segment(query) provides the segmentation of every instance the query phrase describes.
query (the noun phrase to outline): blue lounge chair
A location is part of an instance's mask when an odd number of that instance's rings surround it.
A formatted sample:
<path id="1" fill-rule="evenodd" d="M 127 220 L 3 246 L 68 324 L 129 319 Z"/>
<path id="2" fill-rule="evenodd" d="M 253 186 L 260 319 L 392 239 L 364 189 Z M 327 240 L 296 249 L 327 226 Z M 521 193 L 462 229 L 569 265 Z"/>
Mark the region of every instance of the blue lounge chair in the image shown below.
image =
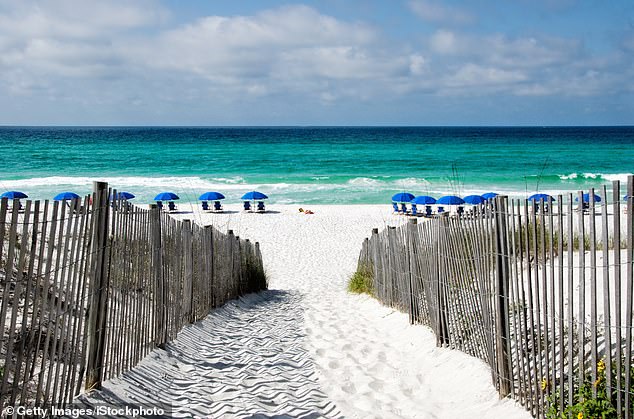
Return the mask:
<path id="1" fill-rule="evenodd" d="M 411 204 L 411 215 L 413 216 L 417 216 L 418 214 L 417 209 L 417 205 L 415 204 Z"/>
<path id="2" fill-rule="evenodd" d="M 437 214 L 440 214 L 445 212 L 444 208 L 443 206 L 439 206 L 437 209 Z"/>
<path id="3" fill-rule="evenodd" d="M 201 202 L 202 206 L 202 210 L 205 211 L 209 211 L 210 209 L 207 201 L 203 201 Z"/>
<path id="4" fill-rule="evenodd" d="M 176 211 L 177 208 L 176 207 L 175 203 L 173 201 L 169 201 L 168 203 L 168 207 L 169 211 Z"/>
<path id="5" fill-rule="evenodd" d="M 399 213 L 399 208 L 397 203 L 395 202 L 392 203 L 393 207 L 393 213 Z"/>
<path id="6" fill-rule="evenodd" d="M 243 204 L 244 210 L 245 211 L 251 211 L 251 205 L 250 201 L 244 201 L 244 206 Z"/>
<path id="7" fill-rule="evenodd" d="M 430 217 L 432 216 L 432 207 L 430 205 L 426 205 L 428 206 L 425 206 L 425 216 Z"/>
<path id="8" fill-rule="evenodd" d="M 156 201 L 156 204 L 159 210 L 162 210 L 163 209 L 163 205 L 162 201 Z"/>
<path id="9" fill-rule="evenodd" d="M 457 209 L 457 213 L 460 217 L 461 216 L 463 215 L 465 210 L 464 207 L 460 206 Z"/>
<path id="10" fill-rule="evenodd" d="M 263 201 L 259 201 L 258 203 L 257 201 L 257 212 L 265 212 L 265 206 Z"/>
<path id="11" fill-rule="evenodd" d="M 401 212 L 402 214 L 406 214 L 408 213 L 406 204 L 405 203 L 401 203 Z"/>
<path id="12" fill-rule="evenodd" d="M 214 201 L 214 211 L 219 212 L 221 212 L 223 209 L 221 204 L 220 201 Z"/>

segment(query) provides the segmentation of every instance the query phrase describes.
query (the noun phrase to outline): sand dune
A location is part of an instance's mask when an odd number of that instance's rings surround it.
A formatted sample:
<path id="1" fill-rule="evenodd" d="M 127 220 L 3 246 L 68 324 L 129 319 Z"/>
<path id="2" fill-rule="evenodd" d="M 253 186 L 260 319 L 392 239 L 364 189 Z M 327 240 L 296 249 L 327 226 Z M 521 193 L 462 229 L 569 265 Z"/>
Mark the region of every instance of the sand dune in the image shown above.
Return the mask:
<path id="1" fill-rule="evenodd" d="M 176 416 L 239 417 L 263 416 L 297 417 L 458 418 L 467 415 L 481 415 L 488 418 L 529 418 L 528 412 L 511 400 L 500 400 L 492 384 L 488 367 L 481 361 L 459 352 L 437 347 L 431 331 L 423 326 L 410 326 L 406 315 L 384 307 L 369 297 L 348 294 L 345 290 L 347 280 L 355 268 L 362 240 L 370 234 L 371 228 L 402 223 L 405 217 L 393 216 L 388 206 L 311 206 L 314 216 L 297 212 L 298 206 L 271 205 L 267 214 L 244 213 L 230 205 L 226 214 L 179 213 L 178 218 L 193 218 L 202 223 L 212 223 L 222 230 L 231 229 L 239 236 L 260 242 L 271 290 L 258 295 L 250 295 L 213 312 L 204 320 L 184 329 L 165 351 L 156 350 L 133 370 L 116 379 L 104 384 L 104 390 L 81 399 L 88 404 L 104 400 L 150 404 L 165 403 L 174 405 Z"/>

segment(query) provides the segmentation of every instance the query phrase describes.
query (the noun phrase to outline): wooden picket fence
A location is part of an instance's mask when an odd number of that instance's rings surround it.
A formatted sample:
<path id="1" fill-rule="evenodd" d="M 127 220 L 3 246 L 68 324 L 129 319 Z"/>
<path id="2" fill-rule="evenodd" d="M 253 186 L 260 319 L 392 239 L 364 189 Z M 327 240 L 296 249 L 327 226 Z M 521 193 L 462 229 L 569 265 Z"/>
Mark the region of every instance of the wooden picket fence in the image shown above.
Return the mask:
<path id="1" fill-rule="evenodd" d="M 231 233 L 224 234 L 210 226 L 202 227 L 187 221 L 177 221 L 154 206 L 148 210 L 109 197 L 118 195 L 101 182 L 96 182 L 93 195 L 81 200 L 57 202 L 27 201 L 21 210 L 19 201 L 0 201 L 0 328 L 2 332 L 0 352 L 0 405 L 65 406 L 82 390 L 99 388 L 102 381 L 129 370 L 152 350 L 174 339 L 181 328 L 206 316 L 209 310 L 243 294 L 260 291 L 267 287 L 258 243 L 241 240 Z"/>
<path id="2" fill-rule="evenodd" d="M 420 221 L 414 217 L 408 224 L 379 231 L 374 229 L 370 238 L 364 241 L 359 260 L 359 270 L 372 273 L 373 294 L 383 303 L 409 313 L 411 323 L 427 324 L 435 333 L 438 345 L 460 350 L 483 360 L 491 366 L 492 379 L 502 398 L 509 396 L 520 402 L 536 417 L 551 415 L 577 403 L 580 389 L 609 401 L 615 409 L 613 417 L 634 418 L 634 361 L 632 356 L 634 216 L 634 178 L 629 176 L 625 209 L 620 200 L 625 193 L 615 181 L 609 203 L 606 186 L 600 192 L 602 202 L 594 202 L 594 190 L 590 191 L 590 202 L 584 205 L 582 194 L 557 197 L 534 207 L 528 202 L 501 197 L 462 216 L 444 216 Z"/>

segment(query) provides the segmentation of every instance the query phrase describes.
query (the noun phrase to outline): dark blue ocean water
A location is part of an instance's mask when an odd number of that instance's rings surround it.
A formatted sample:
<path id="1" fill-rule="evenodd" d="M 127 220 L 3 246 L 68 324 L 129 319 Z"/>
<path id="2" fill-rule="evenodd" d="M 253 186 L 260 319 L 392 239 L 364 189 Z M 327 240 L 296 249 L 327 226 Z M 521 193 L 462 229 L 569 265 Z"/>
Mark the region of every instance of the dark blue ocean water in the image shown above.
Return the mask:
<path id="1" fill-rule="evenodd" d="M 195 200 L 200 193 L 210 190 L 220 190 L 231 200 L 237 200 L 242 193 L 255 189 L 266 192 L 275 203 L 385 203 L 393 193 L 405 190 L 417 194 L 440 195 L 450 193 L 461 195 L 494 191 L 522 197 L 537 191 L 553 194 L 600 186 L 616 179 L 625 180 L 628 173 L 634 172 L 634 127 L 562 127 L 540 128 L 508 127 L 300 127 L 261 128 L 71 127 L 0 127 L 0 189 L 22 189 L 33 198 L 50 198 L 59 191 L 70 190 L 81 194 L 89 192 L 92 180 L 107 180 L 115 187 L 135 193 L 141 202 L 149 202 L 156 193 L 165 190 L 175 191 L 184 200 Z"/>

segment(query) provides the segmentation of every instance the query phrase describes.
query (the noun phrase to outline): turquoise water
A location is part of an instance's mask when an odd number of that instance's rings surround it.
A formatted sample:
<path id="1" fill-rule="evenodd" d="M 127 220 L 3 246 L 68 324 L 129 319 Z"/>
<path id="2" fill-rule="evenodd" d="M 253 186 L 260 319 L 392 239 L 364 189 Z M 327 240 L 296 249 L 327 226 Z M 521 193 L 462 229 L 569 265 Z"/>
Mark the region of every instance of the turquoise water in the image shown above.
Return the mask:
<path id="1" fill-rule="evenodd" d="M 90 192 L 92 180 L 107 180 L 113 187 L 135 193 L 138 202 L 150 202 L 159 191 L 173 191 L 186 201 L 195 200 L 200 193 L 210 190 L 222 191 L 230 202 L 236 202 L 244 192 L 256 189 L 268 194 L 272 203 L 385 203 L 394 193 L 403 191 L 438 196 L 448 193 L 462 195 L 495 191 L 522 198 L 537 191 L 554 194 L 604 185 L 615 179 L 623 180 L 634 171 L 634 127 L 506 128 L 455 128 L 451 127 L 389 128 L 324 127 L 312 128 L 157 128 L 122 127 L 110 128 L 61 127 L 57 128 L 0 127 L 0 190 L 16 189 L 24 191 L 32 198 L 51 198 L 58 192 L 68 190 L 83 194 Z"/>

